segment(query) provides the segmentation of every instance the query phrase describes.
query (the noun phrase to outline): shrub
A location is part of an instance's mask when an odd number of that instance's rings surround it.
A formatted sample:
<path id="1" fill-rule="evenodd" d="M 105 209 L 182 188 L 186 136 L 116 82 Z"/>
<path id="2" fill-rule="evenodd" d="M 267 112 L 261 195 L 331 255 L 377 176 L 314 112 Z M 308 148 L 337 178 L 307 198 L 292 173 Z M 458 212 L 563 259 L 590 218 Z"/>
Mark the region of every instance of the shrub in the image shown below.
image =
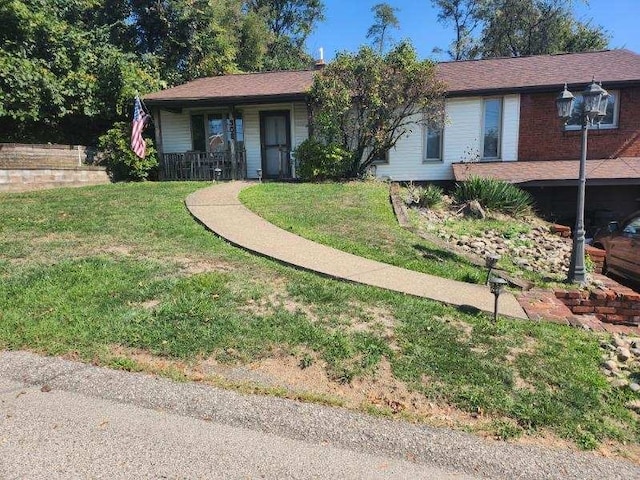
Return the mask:
<path id="1" fill-rule="evenodd" d="M 509 183 L 494 179 L 474 176 L 464 182 L 456 184 L 453 195 L 456 202 L 461 203 L 476 200 L 485 208 L 515 215 L 522 215 L 530 212 L 533 204 L 533 199 L 529 193 Z"/>
<path id="2" fill-rule="evenodd" d="M 158 166 L 158 162 L 155 149 L 152 140 L 148 138 L 145 138 L 147 145 L 145 158 L 140 158 L 131 150 L 130 143 L 131 128 L 129 123 L 123 122 L 119 122 L 114 124 L 112 128 L 99 138 L 98 144 L 100 152 L 100 162 L 106 166 L 108 171 L 114 180 L 128 180 L 139 181 L 148 179 L 150 172 Z"/>
<path id="3" fill-rule="evenodd" d="M 307 139 L 298 146 L 294 153 L 299 163 L 298 172 L 300 178 L 306 181 L 336 180 L 344 177 L 350 165 L 350 153 L 339 146 L 335 144 L 326 145 L 314 139 Z"/>
<path id="4" fill-rule="evenodd" d="M 407 203 L 410 205 L 415 205 L 427 208 L 435 208 L 442 204 L 443 200 L 443 189 L 435 185 L 427 185 L 426 187 L 416 186 L 412 183 L 407 186 L 408 196 Z"/>

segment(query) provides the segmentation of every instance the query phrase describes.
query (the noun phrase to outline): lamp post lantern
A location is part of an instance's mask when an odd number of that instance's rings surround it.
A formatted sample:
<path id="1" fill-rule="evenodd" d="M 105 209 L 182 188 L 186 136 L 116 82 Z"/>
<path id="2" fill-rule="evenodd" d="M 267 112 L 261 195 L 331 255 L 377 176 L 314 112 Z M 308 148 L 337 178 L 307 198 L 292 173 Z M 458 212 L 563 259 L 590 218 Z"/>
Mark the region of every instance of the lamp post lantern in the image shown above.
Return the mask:
<path id="1" fill-rule="evenodd" d="M 579 106 L 582 135 L 581 154 L 579 168 L 579 175 L 576 220 L 573 235 L 573 242 L 567 282 L 584 284 L 586 280 L 585 259 L 585 241 L 584 216 L 586 173 L 587 144 L 589 127 L 595 123 L 599 123 L 606 115 L 609 94 L 600 86 L 594 81 L 581 93 L 583 102 Z M 566 123 L 571 116 L 575 101 L 574 96 L 568 90 L 565 83 L 564 91 L 556 98 L 556 104 L 559 117 Z"/>

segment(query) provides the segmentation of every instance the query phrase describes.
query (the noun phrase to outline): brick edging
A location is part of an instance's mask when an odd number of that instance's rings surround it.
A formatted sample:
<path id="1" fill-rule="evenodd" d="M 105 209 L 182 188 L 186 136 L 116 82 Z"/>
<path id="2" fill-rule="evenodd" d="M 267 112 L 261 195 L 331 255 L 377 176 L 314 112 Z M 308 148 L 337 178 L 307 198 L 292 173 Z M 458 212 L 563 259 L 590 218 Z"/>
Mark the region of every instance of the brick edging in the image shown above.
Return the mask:
<path id="1" fill-rule="evenodd" d="M 635 326 L 640 326 L 640 294 L 627 287 L 621 286 L 614 287 L 610 285 L 593 290 L 560 290 L 554 291 L 555 296 L 575 314 L 594 314 L 601 322 Z"/>

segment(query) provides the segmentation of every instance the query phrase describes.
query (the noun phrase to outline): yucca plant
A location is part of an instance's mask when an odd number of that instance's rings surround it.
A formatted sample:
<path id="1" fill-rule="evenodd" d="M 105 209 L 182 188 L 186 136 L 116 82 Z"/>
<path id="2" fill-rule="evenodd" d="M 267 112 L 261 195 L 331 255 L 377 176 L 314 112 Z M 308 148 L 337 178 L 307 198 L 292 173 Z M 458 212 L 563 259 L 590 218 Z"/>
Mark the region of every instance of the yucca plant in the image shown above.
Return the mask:
<path id="1" fill-rule="evenodd" d="M 436 208 L 442 204 L 443 200 L 443 189 L 435 185 L 430 184 L 425 187 L 414 185 L 412 182 L 407 185 L 407 203 L 410 205 L 415 205 L 426 208 Z"/>
<path id="2" fill-rule="evenodd" d="M 499 211 L 504 213 L 516 215 L 524 215 L 531 212 L 533 200 L 530 194 L 512 184 L 503 181 L 490 178 L 484 178 L 476 176 L 472 176 L 467 181 L 456 184 L 453 195 L 456 202 L 461 203 L 476 200 L 486 209 Z"/>

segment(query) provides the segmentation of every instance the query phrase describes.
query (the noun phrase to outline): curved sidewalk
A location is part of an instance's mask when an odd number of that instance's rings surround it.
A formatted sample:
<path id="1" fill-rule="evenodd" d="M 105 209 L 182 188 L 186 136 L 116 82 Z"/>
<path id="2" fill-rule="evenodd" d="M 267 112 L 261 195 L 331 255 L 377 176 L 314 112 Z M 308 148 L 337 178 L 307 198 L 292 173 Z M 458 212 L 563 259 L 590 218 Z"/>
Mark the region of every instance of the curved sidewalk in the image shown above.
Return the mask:
<path id="1" fill-rule="evenodd" d="M 459 307 L 476 309 L 493 313 L 494 297 L 486 286 L 465 283 L 417 272 L 356 256 L 303 238 L 273 225 L 249 210 L 240 203 L 238 195 L 242 189 L 254 184 L 249 182 L 230 182 L 217 184 L 195 192 L 187 197 L 186 204 L 189 211 L 209 229 L 233 244 L 253 252 L 276 259 L 281 262 L 336 278 L 382 288 L 407 294 L 431 299 Z M 505 292 L 499 297 L 499 314 L 526 320 L 525 312 L 511 293 Z"/>

